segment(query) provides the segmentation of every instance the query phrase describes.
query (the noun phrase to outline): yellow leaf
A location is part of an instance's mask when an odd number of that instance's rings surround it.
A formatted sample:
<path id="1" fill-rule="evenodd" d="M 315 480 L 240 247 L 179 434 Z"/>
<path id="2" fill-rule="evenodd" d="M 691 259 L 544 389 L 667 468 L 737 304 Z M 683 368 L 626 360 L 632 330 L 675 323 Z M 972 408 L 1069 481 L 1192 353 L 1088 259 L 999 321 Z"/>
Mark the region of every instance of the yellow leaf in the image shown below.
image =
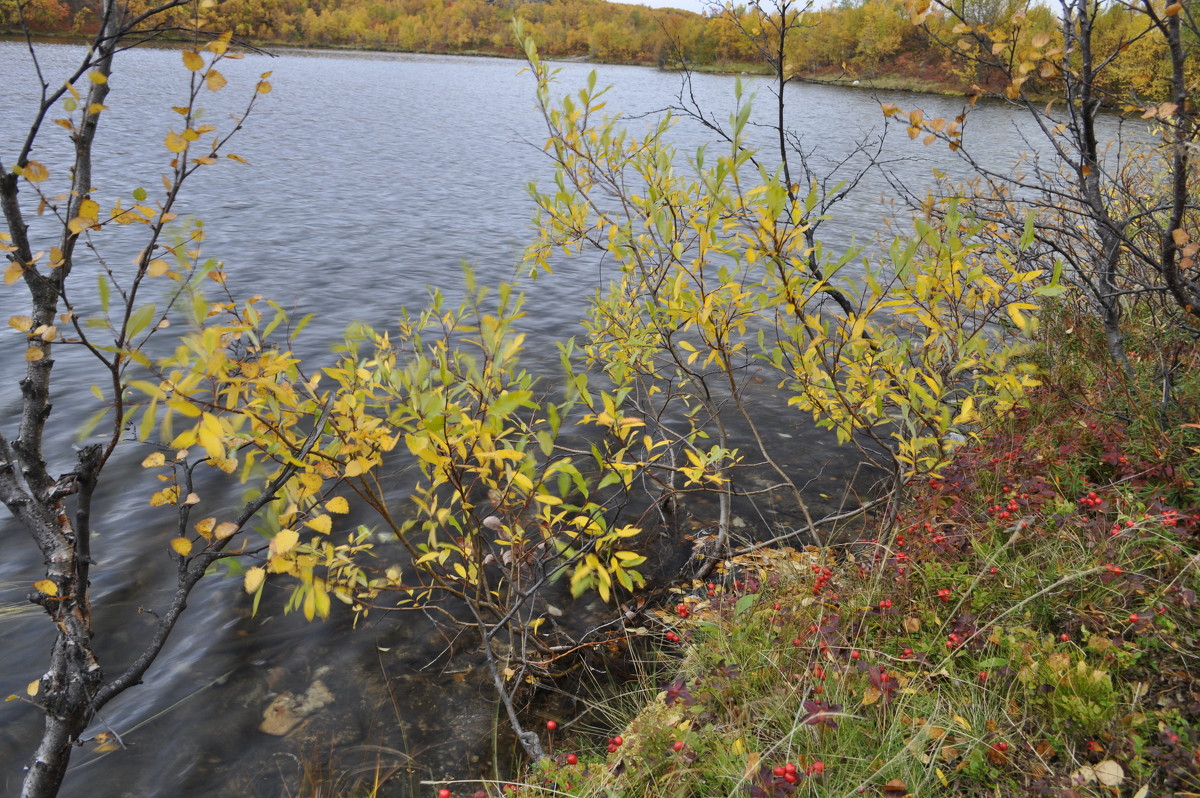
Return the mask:
<path id="1" fill-rule="evenodd" d="M 4 281 L 6 285 L 10 285 L 17 281 L 24 273 L 24 269 L 20 263 L 16 261 L 12 261 L 5 269 L 4 274 Z"/>
<path id="2" fill-rule="evenodd" d="M 322 514 L 313 518 L 306 522 L 307 526 L 320 533 L 327 534 L 331 531 L 332 520 L 329 515 Z"/>
<path id="3" fill-rule="evenodd" d="M 88 76 L 92 83 L 97 84 L 106 84 L 108 79 L 107 76 L 100 72 L 94 70 L 88 73 Z"/>
<path id="4" fill-rule="evenodd" d="M 49 579 L 43 579 L 34 583 L 33 587 L 43 594 L 49 596 L 57 596 L 59 592 L 59 589 L 56 583 Z"/>
<path id="5" fill-rule="evenodd" d="M 295 530 L 289 529 L 282 529 L 272 539 L 270 545 L 270 550 L 276 554 L 285 554 L 295 548 L 299 540 L 299 535 Z"/>
<path id="6" fill-rule="evenodd" d="M 214 69 L 210 69 L 205 77 L 205 86 L 211 91 L 218 91 L 225 86 L 227 82 L 221 73 Z"/>
<path id="7" fill-rule="evenodd" d="M 219 540 L 223 540 L 229 538 L 239 530 L 237 524 L 230 522 L 223 522 L 215 527 L 213 534 L 215 538 Z"/>
<path id="8" fill-rule="evenodd" d="M 325 506 L 330 513 L 345 514 L 349 512 L 349 504 L 345 497 L 338 496 L 331 499 L 327 502 Z"/>
<path id="9" fill-rule="evenodd" d="M 172 485 L 152 495 L 149 501 L 150 506 L 155 507 L 175 504 L 179 495 L 179 487 Z"/>
<path id="10" fill-rule="evenodd" d="M 22 315 L 15 315 L 9 318 L 8 325 L 11 327 L 22 332 L 27 332 L 32 329 L 33 321 L 31 317 Z"/>
<path id="11" fill-rule="evenodd" d="M 36 362 L 41 360 L 46 356 L 42 349 L 35 347 L 29 347 L 25 352 L 24 358 L 26 362 Z"/>
<path id="12" fill-rule="evenodd" d="M 29 683 L 26 688 L 26 694 L 30 697 L 36 696 L 40 687 L 40 678 Z"/>
<path id="13" fill-rule="evenodd" d="M 223 55 L 228 49 L 229 34 L 228 32 L 220 38 L 210 41 L 205 45 L 205 49 L 217 55 Z"/>
<path id="14" fill-rule="evenodd" d="M 188 142 L 181 136 L 173 131 L 170 131 L 165 138 L 164 142 L 167 149 L 174 153 L 181 153 L 188 147 Z"/>
<path id="15" fill-rule="evenodd" d="M 191 506 L 200 503 L 200 496 L 194 492 L 190 492 L 185 498 L 183 504 L 186 506 Z"/>
<path id="16" fill-rule="evenodd" d="M 149 468 L 161 466 L 165 464 L 165 455 L 161 452 L 154 452 L 146 457 L 142 462 L 142 467 Z"/>
<path id="17" fill-rule="evenodd" d="M 21 173 L 23 177 L 30 182 L 37 183 L 46 180 L 49 176 L 48 170 L 39 162 L 31 160 L 26 164 Z"/>
<path id="18" fill-rule="evenodd" d="M 195 529 L 199 534 L 207 539 L 211 539 L 214 526 L 215 526 L 215 518 L 211 517 L 208 517 L 195 524 Z"/>
<path id="19" fill-rule="evenodd" d="M 249 165 L 249 162 L 239 156 L 231 153 L 226 155 L 227 158 L 239 163 L 246 165 Z"/>
<path id="20" fill-rule="evenodd" d="M 868 706 L 877 702 L 882 696 L 882 692 L 873 686 L 868 685 L 864 690 L 863 696 L 861 702 L 862 706 Z"/>
<path id="21" fill-rule="evenodd" d="M 248 569 L 244 576 L 244 588 L 247 593 L 252 594 L 258 591 L 265 581 L 266 573 L 264 569 L 256 566 Z"/>
<path id="22" fill-rule="evenodd" d="M 966 719 L 959 715 L 954 715 L 953 720 L 961 726 L 964 730 L 968 731 L 972 731 L 972 727 Z"/>
<path id="23" fill-rule="evenodd" d="M 182 54 L 182 59 L 185 67 L 190 71 L 194 72 L 203 68 L 204 64 L 203 58 L 195 51 L 186 50 Z"/>
<path id="24" fill-rule="evenodd" d="M 147 265 L 147 274 L 151 277 L 157 277 L 166 274 L 169 270 L 169 265 L 164 259 L 154 259 Z"/>
<path id="25" fill-rule="evenodd" d="M 257 92 L 260 93 L 265 94 L 270 92 L 272 88 L 271 83 L 265 80 L 263 80 L 258 83 L 257 88 Z"/>
<path id="26" fill-rule="evenodd" d="M 88 107 L 87 112 L 91 115 L 97 115 L 109 108 L 101 103 L 91 103 Z"/>
<path id="27" fill-rule="evenodd" d="M 77 216 L 69 221 L 68 226 L 69 231 L 76 235 L 80 234 L 84 231 L 94 226 L 96 220 L 87 218 L 81 216 Z"/>
<path id="28" fill-rule="evenodd" d="M 189 555 L 192 549 L 192 544 L 189 539 L 182 537 L 177 537 L 170 540 L 170 545 L 173 550 L 182 557 L 185 557 Z"/>

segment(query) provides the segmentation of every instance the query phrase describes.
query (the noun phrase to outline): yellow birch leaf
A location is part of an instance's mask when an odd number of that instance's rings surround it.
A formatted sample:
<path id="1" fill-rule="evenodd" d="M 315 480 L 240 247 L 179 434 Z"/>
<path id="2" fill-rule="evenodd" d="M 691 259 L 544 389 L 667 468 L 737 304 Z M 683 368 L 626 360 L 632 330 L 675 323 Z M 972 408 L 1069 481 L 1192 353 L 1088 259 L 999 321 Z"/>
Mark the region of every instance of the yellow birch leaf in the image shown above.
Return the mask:
<path id="1" fill-rule="evenodd" d="M 108 77 L 101 72 L 93 70 L 87 74 L 91 82 L 98 85 L 107 83 Z"/>
<path id="2" fill-rule="evenodd" d="M 182 53 L 182 58 L 184 66 L 190 71 L 194 72 L 203 68 L 204 64 L 203 58 L 197 52 L 188 50 Z"/>
<path id="3" fill-rule="evenodd" d="M 151 468 L 161 466 L 165 464 L 165 455 L 161 452 L 154 452 L 146 457 L 141 464 L 143 468 Z"/>
<path id="4" fill-rule="evenodd" d="M 228 34 L 223 34 L 222 38 L 217 39 L 210 41 L 205 45 L 205 49 L 217 55 L 222 55 L 228 50 Z"/>
<path id="5" fill-rule="evenodd" d="M 882 696 L 882 692 L 873 686 L 868 685 L 864 690 L 863 696 L 861 702 L 862 706 L 869 706 L 877 702 Z"/>
<path id="6" fill-rule="evenodd" d="M 345 497 L 338 496 L 331 499 L 326 503 L 325 507 L 330 513 L 345 514 L 349 512 L 349 504 Z"/>
<path id="7" fill-rule="evenodd" d="M 101 103 L 91 103 L 88 107 L 87 112 L 91 115 L 97 115 L 109 108 Z"/>
<path id="8" fill-rule="evenodd" d="M 169 270 L 169 265 L 164 259 L 155 259 L 148 264 L 147 273 L 150 277 L 157 277 L 166 274 Z"/>
<path id="9" fill-rule="evenodd" d="M 35 183 L 41 182 L 45 180 L 49 177 L 49 173 L 45 166 L 39 162 L 31 160 L 27 162 L 21 173 L 23 177 L 30 182 Z"/>
<path id="10" fill-rule="evenodd" d="M 246 165 L 250 163 L 243 158 L 235 154 L 230 153 L 226 155 L 226 158 L 233 160 L 236 162 Z"/>
<path id="11" fill-rule="evenodd" d="M 972 727 L 966 719 L 959 715 L 954 715 L 953 720 L 959 724 L 964 730 L 968 731 L 972 731 Z"/>
<path id="12" fill-rule="evenodd" d="M 13 261 L 5 268 L 4 275 L 4 284 L 10 285 L 17 281 L 24 273 L 24 269 L 19 262 Z"/>
<path id="13" fill-rule="evenodd" d="M 227 82 L 221 73 L 214 69 L 210 69 L 205 77 L 205 86 L 211 91 L 218 91 L 224 87 Z"/>
<path id="14" fill-rule="evenodd" d="M 155 507 L 159 506 L 172 505 L 177 501 L 179 493 L 179 487 L 173 485 L 166 488 L 153 494 L 149 501 L 150 506 Z"/>
<path id="15" fill-rule="evenodd" d="M 194 492 L 187 494 L 183 503 L 185 506 L 189 506 L 197 504 L 200 502 L 200 498 L 198 494 Z"/>
<path id="16" fill-rule="evenodd" d="M 306 522 L 307 526 L 320 533 L 327 534 L 331 531 L 332 520 L 329 515 L 322 514 L 313 518 Z"/>
<path id="17" fill-rule="evenodd" d="M 306 594 L 302 609 L 304 616 L 308 621 L 312 621 L 315 615 L 316 608 L 315 603 L 314 591 L 311 588 Z"/>
<path id="18" fill-rule="evenodd" d="M 229 538 L 239 530 L 237 524 L 230 522 L 223 522 L 215 527 L 213 534 L 215 538 L 219 540 L 223 540 Z"/>
<path id="19" fill-rule="evenodd" d="M 77 235 L 94 226 L 96 220 L 87 218 L 81 216 L 77 216 L 69 221 L 68 228 L 71 233 Z"/>
<path id="20" fill-rule="evenodd" d="M 194 527 L 199 534 L 207 539 L 211 539 L 214 526 L 215 526 L 215 517 L 208 517 L 196 523 Z"/>
<path id="21" fill-rule="evenodd" d="M 13 315 L 8 322 L 9 326 L 21 332 L 27 332 L 32 329 L 33 321 L 31 317 L 22 315 Z"/>
<path id="22" fill-rule="evenodd" d="M 272 539 L 270 543 L 270 549 L 273 553 L 281 555 L 289 552 L 298 544 L 299 536 L 295 530 L 291 529 L 282 529 Z"/>
<path id="23" fill-rule="evenodd" d="M 29 347 L 25 352 L 24 358 L 26 362 L 36 362 L 41 360 L 46 356 L 42 349 L 35 347 Z"/>
<path id="24" fill-rule="evenodd" d="M 244 589 L 249 594 L 255 594 L 265 581 L 266 573 L 264 569 L 256 566 L 248 569 L 244 576 Z"/>
<path id="25" fill-rule="evenodd" d="M 170 131 L 164 139 L 164 143 L 168 150 L 174 153 L 181 153 L 188 147 L 188 142 L 181 136 L 173 131 Z"/>
<path id="26" fill-rule="evenodd" d="M 272 88 L 271 83 L 265 80 L 261 80 L 257 85 L 257 92 L 260 93 L 265 94 L 270 92 Z"/>
<path id="27" fill-rule="evenodd" d="M 59 589 L 56 583 L 49 579 L 42 579 L 34 583 L 33 587 L 43 594 L 49 596 L 57 596 L 59 592 Z"/>
<path id="28" fill-rule="evenodd" d="M 173 550 L 182 557 L 188 556 L 192 549 L 192 544 L 190 540 L 184 537 L 177 537 L 170 540 L 170 545 Z"/>
<path id="29" fill-rule="evenodd" d="M 26 694 L 30 697 L 36 696 L 40 687 L 40 679 L 36 679 L 28 684 L 26 688 Z"/>

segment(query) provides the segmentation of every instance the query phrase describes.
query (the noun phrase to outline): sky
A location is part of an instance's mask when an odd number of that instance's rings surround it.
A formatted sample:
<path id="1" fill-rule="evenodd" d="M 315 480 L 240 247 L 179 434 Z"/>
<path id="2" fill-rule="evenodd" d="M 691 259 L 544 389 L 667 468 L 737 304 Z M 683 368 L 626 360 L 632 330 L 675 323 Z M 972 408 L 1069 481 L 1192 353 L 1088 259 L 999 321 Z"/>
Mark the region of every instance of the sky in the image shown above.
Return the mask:
<path id="1" fill-rule="evenodd" d="M 645 0 L 642 2 L 629 4 L 638 4 L 648 6 L 652 8 L 672 8 L 681 9 L 698 13 L 703 13 L 706 8 L 713 5 L 712 0 Z"/>

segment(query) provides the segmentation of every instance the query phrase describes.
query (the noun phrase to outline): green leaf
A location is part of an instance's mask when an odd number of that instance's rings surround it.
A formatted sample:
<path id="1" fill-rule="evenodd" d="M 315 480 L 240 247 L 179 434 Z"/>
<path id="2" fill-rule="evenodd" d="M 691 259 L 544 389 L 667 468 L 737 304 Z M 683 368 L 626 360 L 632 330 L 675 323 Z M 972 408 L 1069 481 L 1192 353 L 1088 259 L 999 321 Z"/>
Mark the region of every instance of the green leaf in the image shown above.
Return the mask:
<path id="1" fill-rule="evenodd" d="M 758 598 L 758 594 L 747 594 L 739 598 L 735 606 L 735 616 L 740 616 L 746 613 L 752 606 Z"/>
<path id="2" fill-rule="evenodd" d="M 153 303 L 148 303 L 135 310 L 130 316 L 126 329 L 126 339 L 132 339 L 148 327 L 156 314 L 156 305 Z"/>
<path id="3" fill-rule="evenodd" d="M 147 195 L 146 190 L 142 187 L 137 187 L 132 193 L 132 195 L 135 200 L 140 202 L 145 200 Z"/>
<path id="4" fill-rule="evenodd" d="M 102 312 L 108 313 L 109 309 L 109 302 L 110 298 L 109 287 L 105 276 L 102 274 L 97 277 L 98 283 L 98 289 L 100 305 Z"/>

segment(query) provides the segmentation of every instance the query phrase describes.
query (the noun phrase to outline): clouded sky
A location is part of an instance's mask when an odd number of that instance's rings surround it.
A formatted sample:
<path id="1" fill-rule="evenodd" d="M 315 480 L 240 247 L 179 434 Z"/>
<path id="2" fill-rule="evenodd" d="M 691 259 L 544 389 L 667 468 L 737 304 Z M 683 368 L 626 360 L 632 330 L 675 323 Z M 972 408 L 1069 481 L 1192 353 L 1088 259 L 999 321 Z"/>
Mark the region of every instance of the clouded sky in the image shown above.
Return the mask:
<path id="1" fill-rule="evenodd" d="M 715 4 L 710 0 L 644 0 L 640 4 L 649 6 L 653 8 L 676 8 L 690 11 L 702 14 L 705 9 Z"/>

